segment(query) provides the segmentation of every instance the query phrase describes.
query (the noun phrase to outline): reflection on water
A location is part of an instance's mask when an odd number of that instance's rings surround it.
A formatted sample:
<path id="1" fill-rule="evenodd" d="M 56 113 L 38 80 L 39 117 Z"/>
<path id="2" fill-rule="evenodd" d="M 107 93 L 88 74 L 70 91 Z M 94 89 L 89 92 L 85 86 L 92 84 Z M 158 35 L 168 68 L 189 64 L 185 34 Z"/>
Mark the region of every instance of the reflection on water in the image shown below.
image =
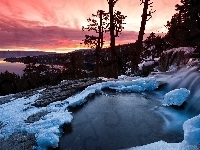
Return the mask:
<path id="1" fill-rule="evenodd" d="M 27 66 L 25 64 L 21 63 L 12 63 L 3 61 L 4 58 L 0 58 L 0 72 L 5 72 L 6 70 L 11 73 L 15 72 L 14 73 L 16 74 L 21 75 L 23 74 L 23 69 Z"/>

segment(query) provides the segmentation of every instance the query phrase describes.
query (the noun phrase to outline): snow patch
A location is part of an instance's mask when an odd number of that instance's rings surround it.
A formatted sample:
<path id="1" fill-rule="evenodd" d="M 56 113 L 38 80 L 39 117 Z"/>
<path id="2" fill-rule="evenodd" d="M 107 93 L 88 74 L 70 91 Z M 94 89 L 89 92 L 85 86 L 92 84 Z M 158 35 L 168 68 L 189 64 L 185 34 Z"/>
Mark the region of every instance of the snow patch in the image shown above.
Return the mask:
<path id="1" fill-rule="evenodd" d="M 126 150 L 198 150 L 197 146 L 191 145 L 185 145 L 185 143 L 184 142 L 180 143 L 168 143 L 164 141 L 161 140 L 161 141 L 156 142 L 142 146 L 133 147 Z"/>
<path id="2" fill-rule="evenodd" d="M 165 72 L 173 72 L 177 70 L 178 68 L 178 66 L 174 65 L 170 65 L 168 70 Z"/>
<path id="3" fill-rule="evenodd" d="M 139 70 L 142 70 L 144 66 L 150 66 L 154 64 L 156 62 L 154 61 L 143 61 L 142 63 L 138 64 Z"/>
<path id="4" fill-rule="evenodd" d="M 158 87 L 158 83 L 155 78 L 151 77 L 147 77 L 149 78 L 141 78 L 130 81 L 109 81 L 95 84 L 88 87 L 83 91 L 76 95 L 68 99 L 69 105 L 70 106 L 75 107 L 76 105 L 80 105 L 87 101 L 84 99 L 90 95 L 97 93 L 101 93 L 102 92 L 101 90 L 105 88 L 108 88 L 117 90 L 119 92 L 137 92 L 148 91 L 156 89 Z"/>
<path id="5" fill-rule="evenodd" d="M 188 143 L 192 145 L 195 145 L 200 144 L 200 115 L 199 115 L 197 116 L 196 116 L 184 122 L 183 126 L 184 132 L 184 140 Z"/>
<path id="6" fill-rule="evenodd" d="M 162 53 L 165 53 L 163 54 L 169 53 L 173 51 L 173 53 L 180 52 L 182 52 L 180 51 L 184 52 L 185 56 L 186 54 L 190 54 L 194 52 L 195 48 L 191 47 L 181 47 L 177 48 L 173 48 Z"/>

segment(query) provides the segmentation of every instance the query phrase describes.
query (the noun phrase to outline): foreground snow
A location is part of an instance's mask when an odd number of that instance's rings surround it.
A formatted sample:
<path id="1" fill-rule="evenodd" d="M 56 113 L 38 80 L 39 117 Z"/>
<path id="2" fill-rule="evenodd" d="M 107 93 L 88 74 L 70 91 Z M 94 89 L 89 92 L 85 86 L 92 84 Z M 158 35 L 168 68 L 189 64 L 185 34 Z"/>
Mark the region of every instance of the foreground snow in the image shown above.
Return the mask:
<path id="1" fill-rule="evenodd" d="M 28 98 L 22 97 L 24 98 L 19 98 L 8 103 L 0 105 L 0 114 L 1 112 L 0 121 L 3 123 L 0 134 L 0 138 L 5 138 L 11 135 L 16 132 L 22 132 L 24 131 L 30 133 L 35 133 L 36 138 L 38 145 L 38 149 L 47 149 L 47 147 L 58 147 L 59 137 L 61 136 L 62 132 L 61 128 L 63 124 L 70 123 L 73 118 L 70 112 L 68 112 L 67 107 L 72 106 L 80 105 L 86 102 L 86 97 L 96 93 L 101 93 L 103 88 L 111 88 L 121 92 L 139 92 L 149 90 L 153 90 L 158 87 L 158 83 L 155 78 L 151 77 L 149 78 L 141 78 L 133 80 L 127 80 L 113 81 L 109 81 L 92 85 L 88 87 L 80 93 L 65 100 L 56 102 L 50 104 L 46 107 L 41 107 L 39 108 L 31 105 L 35 102 L 33 101 L 37 100 L 40 96 L 41 92 L 46 89 L 36 91 L 39 92 L 38 93 Z M 49 112 L 49 113 L 40 119 L 40 120 L 33 123 L 26 123 L 25 120 L 30 116 L 43 111 Z"/>

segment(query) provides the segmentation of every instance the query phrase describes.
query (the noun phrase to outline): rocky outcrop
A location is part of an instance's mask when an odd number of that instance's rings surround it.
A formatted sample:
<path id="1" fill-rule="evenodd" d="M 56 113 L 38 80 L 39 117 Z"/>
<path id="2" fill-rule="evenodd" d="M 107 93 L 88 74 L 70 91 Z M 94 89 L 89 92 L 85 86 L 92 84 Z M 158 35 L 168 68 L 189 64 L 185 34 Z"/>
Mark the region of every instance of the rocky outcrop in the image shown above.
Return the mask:
<path id="1" fill-rule="evenodd" d="M 40 93 L 42 95 L 34 102 L 36 103 L 32 104 L 33 106 L 40 107 L 44 107 L 53 102 L 60 101 L 64 100 L 73 95 L 83 90 L 87 87 L 91 85 L 102 81 L 100 79 L 92 78 L 94 79 L 89 78 L 85 78 L 85 79 L 74 80 L 70 80 L 64 81 L 60 84 L 56 86 L 47 87 L 45 90 Z"/>
<path id="2" fill-rule="evenodd" d="M 159 60 L 159 70 L 164 72 L 168 70 L 170 66 L 175 65 L 173 66 L 178 66 L 187 64 L 187 61 L 188 63 L 190 57 L 191 57 L 193 52 L 195 49 L 191 47 L 180 47 L 178 48 L 174 48 L 166 51 L 162 53 L 162 54 Z"/>

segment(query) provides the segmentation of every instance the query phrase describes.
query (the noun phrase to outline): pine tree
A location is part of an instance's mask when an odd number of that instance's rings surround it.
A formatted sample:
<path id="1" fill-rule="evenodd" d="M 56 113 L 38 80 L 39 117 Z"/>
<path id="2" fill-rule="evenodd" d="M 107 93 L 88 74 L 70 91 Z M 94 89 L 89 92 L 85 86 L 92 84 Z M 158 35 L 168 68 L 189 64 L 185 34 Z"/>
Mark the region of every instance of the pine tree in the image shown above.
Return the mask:
<path id="1" fill-rule="evenodd" d="M 83 40 L 85 44 L 93 48 L 96 48 L 96 74 L 97 78 L 99 75 L 99 71 L 100 51 L 102 48 L 104 43 L 103 36 L 104 32 L 110 32 L 110 37 L 111 57 L 111 67 L 112 77 L 117 78 L 117 66 L 116 62 L 117 60 L 115 46 L 115 37 L 119 37 L 119 33 L 120 35 L 123 29 L 124 29 L 123 24 L 125 24 L 123 21 L 127 16 L 122 15 L 120 11 L 113 11 L 113 8 L 115 4 L 118 0 L 107 0 L 109 5 L 109 11 L 107 14 L 106 12 L 102 10 L 98 10 L 97 13 L 97 15 L 92 14 L 93 17 L 95 17 L 99 18 L 99 21 L 92 19 L 89 18 L 88 21 L 90 23 L 87 28 L 83 27 L 82 28 L 83 32 L 85 29 L 89 31 L 94 30 L 97 34 L 98 32 L 98 36 L 90 35 L 85 35 L 86 38 Z"/>
<path id="2" fill-rule="evenodd" d="M 82 27 L 83 32 L 86 28 L 86 30 L 91 31 L 91 30 L 96 31 L 94 32 L 98 34 L 98 36 L 90 35 L 85 35 L 84 44 L 90 46 L 92 48 L 96 48 L 95 52 L 96 58 L 96 77 L 100 76 L 99 75 L 100 57 L 100 51 L 103 46 L 104 42 L 103 38 L 103 34 L 108 27 L 108 22 L 107 24 L 108 17 L 108 13 L 102 10 L 98 10 L 96 15 L 92 14 L 92 17 L 98 18 L 98 20 L 96 19 L 90 19 L 92 18 L 87 19 L 90 24 L 86 27 L 88 28 Z"/>
<path id="3" fill-rule="evenodd" d="M 197 46 L 199 42 L 200 38 L 200 1 L 198 0 L 181 0 L 181 4 L 179 6 L 178 4 L 174 7 L 176 7 L 177 14 L 176 12 L 169 23 L 168 21 L 166 27 L 168 28 L 168 32 L 166 36 L 166 39 L 170 42 L 173 47 L 186 46 Z"/>

